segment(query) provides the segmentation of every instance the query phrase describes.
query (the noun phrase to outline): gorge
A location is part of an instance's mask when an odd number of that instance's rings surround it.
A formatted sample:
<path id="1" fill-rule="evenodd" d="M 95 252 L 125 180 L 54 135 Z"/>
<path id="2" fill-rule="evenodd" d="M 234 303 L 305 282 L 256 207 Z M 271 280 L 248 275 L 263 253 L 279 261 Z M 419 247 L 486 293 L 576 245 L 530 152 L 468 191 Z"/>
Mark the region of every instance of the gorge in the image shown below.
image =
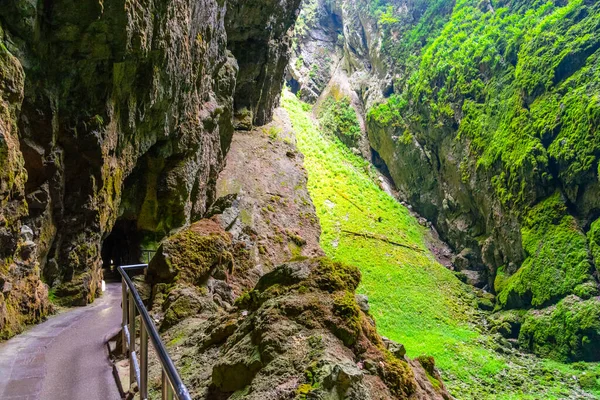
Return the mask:
<path id="1" fill-rule="evenodd" d="M 62 307 L 85 306 L 99 296 L 105 267 L 142 261 L 142 250 L 156 250 L 145 279 L 136 280 L 193 397 L 206 399 L 595 398 L 600 395 L 600 290 L 597 266 L 600 250 L 600 2 L 581 0 L 5 0 L 0 7 L 0 340 L 8 339 Z"/>

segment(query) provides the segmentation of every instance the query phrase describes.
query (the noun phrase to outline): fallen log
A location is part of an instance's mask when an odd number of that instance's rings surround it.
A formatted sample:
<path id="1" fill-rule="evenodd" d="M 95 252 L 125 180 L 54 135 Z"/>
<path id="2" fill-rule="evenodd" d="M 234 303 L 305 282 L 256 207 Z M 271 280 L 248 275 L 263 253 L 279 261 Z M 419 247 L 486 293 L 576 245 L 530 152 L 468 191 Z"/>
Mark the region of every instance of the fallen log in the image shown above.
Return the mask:
<path id="1" fill-rule="evenodd" d="M 414 251 L 420 252 L 424 252 L 424 250 L 420 248 L 393 241 L 386 237 L 386 236 L 368 233 L 364 233 L 356 232 L 351 231 L 342 229 L 341 232 L 347 234 L 354 236 L 377 240 L 396 246 L 410 249 Z"/>

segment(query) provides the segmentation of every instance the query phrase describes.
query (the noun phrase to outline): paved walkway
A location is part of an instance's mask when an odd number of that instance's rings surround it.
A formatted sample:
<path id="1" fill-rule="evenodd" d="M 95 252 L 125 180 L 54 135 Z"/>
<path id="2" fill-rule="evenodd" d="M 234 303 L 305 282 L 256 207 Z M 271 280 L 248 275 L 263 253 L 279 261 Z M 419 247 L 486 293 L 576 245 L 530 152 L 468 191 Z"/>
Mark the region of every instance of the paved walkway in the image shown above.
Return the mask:
<path id="1" fill-rule="evenodd" d="M 113 377 L 105 343 L 107 339 L 118 331 L 121 317 L 120 299 L 120 283 L 110 283 L 102 297 L 89 306 L 73 309 L 53 317 L 0 345 L 0 400 L 119 400 L 120 396 Z"/>

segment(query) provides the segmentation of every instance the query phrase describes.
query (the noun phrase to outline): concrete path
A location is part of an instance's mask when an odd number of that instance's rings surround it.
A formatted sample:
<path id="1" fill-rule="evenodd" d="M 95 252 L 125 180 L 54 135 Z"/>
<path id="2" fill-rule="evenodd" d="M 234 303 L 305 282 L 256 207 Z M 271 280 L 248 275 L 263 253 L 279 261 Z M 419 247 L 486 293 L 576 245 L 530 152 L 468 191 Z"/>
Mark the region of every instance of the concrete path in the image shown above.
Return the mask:
<path id="1" fill-rule="evenodd" d="M 121 319 L 120 296 L 120 283 L 110 283 L 101 298 L 97 299 L 92 305 L 73 309 L 53 317 L 0 345 L 0 400 L 119 400 L 120 396 L 112 374 L 112 367 L 108 359 L 106 344 L 107 339 L 118 331 Z"/>

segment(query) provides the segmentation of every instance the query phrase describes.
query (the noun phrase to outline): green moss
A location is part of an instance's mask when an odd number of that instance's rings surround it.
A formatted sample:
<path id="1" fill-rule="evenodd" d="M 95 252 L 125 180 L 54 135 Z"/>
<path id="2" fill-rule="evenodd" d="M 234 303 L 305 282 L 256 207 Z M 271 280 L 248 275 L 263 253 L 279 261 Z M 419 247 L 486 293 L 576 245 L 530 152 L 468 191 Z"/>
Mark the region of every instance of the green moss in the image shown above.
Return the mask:
<path id="1" fill-rule="evenodd" d="M 502 292 L 506 286 L 508 282 L 508 276 L 506 275 L 504 270 L 505 268 L 506 267 L 502 266 L 498 268 L 496 272 L 496 276 L 494 282 L 494 290 L 497 294 L 498 293 Z"/>
<path id="2" fill-rule="evenodd" d="M 361 135 L 361 128 L 355 111 L 347 97 L 337 100 L 332 97 L 328 97 L 321 105 L 319 111 L 319 119 L 322 129 L 329 134 L 337 136 L 342 142 L 351 147 L 356 145 Z"/>
<path id="3" fill-rule="evenodd" d="M 307 399 L 307 395 L 313 391 L 314 389 L 312 385 L 310 384 L 302 384 L 296 389 L 296 393 L 297 399 L 301 399 L 302 400 Z"/>
<path id="4" fill-rule="evenodd" d="M 202 309 L 202 305 L 197 297 L 187 294 L 183 294 L 178 296 L 173 302 L 166 301 L 162 307 L 166 310 L 161 325 L 161 330 L 165 330 L 173 326 L 184 319 L 196 314 Z"/>
<path id="5" fill-rule="evenodd" d="M 581 0 L 565 2 L 547 2 L 543 0 L 501 2 L 488 7 L 475 0 L 458 0 L 453 10 L 451 1 L 431 1 L 419 21 L 448 21 L 440 25 L 430 24 L 421 25 L 423 29 L 413 28 L 418 41 L 411 41 L 412 31 L 404 32 L 399 26 L 392 29 L 397 44 L 385 43 L 387 49 L 403 49 L 397 53 L 398 63 L 411 66 L 395 85 L 398 91 L 382 104 L 369 110 L 369 119 L 399 136 L 407 130 L 423 142 L 436 141 L 448 134 L 457 139 L 475 161 L 469 171 L 461 171 L 463 177 L 472 176 L 476 167 L 491 175 L 496 194 L 505 206 L 526 206 L 536 199 L 536 189 L 553 184 L 551 165 L 557 167 L 557 177 L 574 197 L 579 185 L 597 177 L 600 140 L 596 134 L 600 105 L 596 95 L 600 73 L 597 67 L 598 61 L 600 4 Z"/>
<path id="6" fill-rule="evenodd" d="M 361 280 L 361 274 L 358 268 L 338 262 L 332 260 L 324 257 L 318 259 L 311 273 L 311 279 L 320 289 L 331 292 L 343 290 L 346 291 L 354 292 Z"/>
<path id="7" fill-rule="evenodd" d="M 582 374 L 578 379 L 579 384 L 582 389 L 593 390 L 600 390 L 600 374 L 592 371 L 589 371 Z"/>
<path id="8" fill-rule="evenodd" d="M 286 232 L 289 239 L 296 245 L 300 247 L 304 246 L 306 244 L 306 240 L 301 236 L 291 231 L 288 231 Z"/>
<path id="9" fill-rule="evenodd" d="M 356 302 L 355 297 L 353 292 L 346 291 L 335 295 L 334 299 L 333 314 L 341 318 L 342 324 L 336 324 L 334 332 L 344 343 L 347 347 L 353 345 L 356 341 L 361 331 L 360 310 Z"/>
<path id="10" fill-rule="evenodd" d="M 586 237 L 581 231 L 575 220 L 568 212 L 560 193 L 556 193 L 531 209 L 526 215 L 521 232 L 523 245 L 527 257 L 519 270 L 501 285 L 502 290 L 498 296 L 499 303 L 505 308 L 519 308 L 531 306 L 539 307 L 547 305 L 572 292 L 579 285 L 592 280 L 592 266 L 589 256 Z"/>
<path id="11" fill-rule="evenodd" d="M 294 261 L 299 259 L 299 257 L 302 257 L 301 252 L 301 248 L 295 244 L 296 243 L 290 241 L 289 243 L 288 241 L 288 251 L 289 249 L 291 255 L 290 260 L 294 260 Z"/>
<path id="12" fill-rule="evenodd" d="M 430 382 L 435 389 L 441 389 L 441 383 L 436 377 L 437 374 L 435 370 L 435 362 L 433 357 L 429 356 L 422 355 L 416 358 L 418 362 L 419 362 L 426 372 L 427 377 Z"/>
<path id="13" fill-rule="evenodd" d="M 589 248 L 596 266 L 600 265 L 600 218 L 591 224 L 590 228 L 587 234 L 588 239 L 589 243 Z"/>
<path id="14" fill-rule="evenodd" d="M 209 221 L 200 221 L 189 228 L 170 237 L 161 245 L 149 265 L 149 274 L 155 277 L 158 282 L 187 282 L 193 284 L 200 284 L 215 267 L 223 268 L 227 271 L 232 272 L 234 263 L 231 251 L 231 238 L 214 223 Z"/>
<path id="15" fill-rule="evenodd" d="M 557 305 L 541 311 L 531 311 L 525 317 L 519 336 L 519 343 L 539 355 L 563 361 L 579 360 L 594 361 L 600 361 L 600 301 L 595 298 L 583 301 L 575 296 L 570 296 L 560 301 Z"/>
<path id="16" fill-rule="evenodd" d="M 387 352 L 381 374 L 384 381 L 394 395 L 400 398 L 408 398 L 413 394 L 416 389 L 416 383 L 414 379 L 414 375 L 412 370 L 406 362 L 396 358 Z"/>

